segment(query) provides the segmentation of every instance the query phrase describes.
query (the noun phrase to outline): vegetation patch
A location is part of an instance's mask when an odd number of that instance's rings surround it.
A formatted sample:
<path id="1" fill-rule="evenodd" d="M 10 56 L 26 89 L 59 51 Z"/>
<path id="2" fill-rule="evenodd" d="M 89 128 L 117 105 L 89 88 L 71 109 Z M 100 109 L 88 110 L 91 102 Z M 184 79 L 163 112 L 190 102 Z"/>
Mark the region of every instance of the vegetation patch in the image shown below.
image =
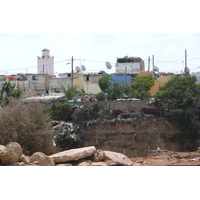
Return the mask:
<path id="1" fill-rule="evenodd" d="M 50 122 L 50 118 L 43 113 L 43 108 L 41 104 L 37 102 L 32 102 L 26 105 L 21 101 L 14 99 L 12 99 L 8 105 L 4 106 L 0 112 L 0 140 L 2 145 L 6 145 L 10 142 L 17 142 L 21 145 L 23 149 L 25 154 L 32 153 L 39 151 L 43 152 L 48 155 L 53 153 L 54 149 L 53 144 L 53 139 Z"/>

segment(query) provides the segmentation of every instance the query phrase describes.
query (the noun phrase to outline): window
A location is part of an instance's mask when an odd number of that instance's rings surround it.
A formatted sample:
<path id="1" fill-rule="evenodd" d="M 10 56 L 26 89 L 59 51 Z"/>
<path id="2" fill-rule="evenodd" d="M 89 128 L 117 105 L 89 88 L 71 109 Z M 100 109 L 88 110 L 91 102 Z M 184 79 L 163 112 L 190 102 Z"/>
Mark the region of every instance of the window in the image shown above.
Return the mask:
<path id="1" fill-rule="evenodd" d="M 38 77 L 36 76 L 32 76 L 32 80 L 38 80 Z"/>

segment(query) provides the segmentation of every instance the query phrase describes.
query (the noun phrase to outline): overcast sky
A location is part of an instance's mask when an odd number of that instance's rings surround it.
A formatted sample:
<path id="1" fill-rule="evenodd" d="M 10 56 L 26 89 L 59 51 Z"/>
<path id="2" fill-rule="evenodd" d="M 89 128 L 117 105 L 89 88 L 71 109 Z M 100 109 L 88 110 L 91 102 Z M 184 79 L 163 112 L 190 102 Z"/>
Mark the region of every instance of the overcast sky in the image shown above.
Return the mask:
<path id="1" fill-rule="evenodd" d="M 76 0 L 68 2 L 60 0 L 55 4 L 50 1 L 29 1 L 21 0 L 17 1 L 7 0 L 1 6 L 0 18 L 1 22 L 0 31 L 0 74 L 29 73 L 37 73 L 37 57 L 42 55 L 42 49 L 47 48 L 50 50 L 50 55 L 54 57 L 54 63 L 55 73 L 61 73 L 70 72 L 71 68 L 70 65 L 66 65 L 73 55 L 74 59 L 74 68 L 83 64 L 87 70 L 86 72 L 98 72 L 101 70 L 107 70 L 104 62 L 109 61 L 112 65 L 112 69 L 107 71 L 110 73 L 115 72 L 115 67 L 116 57 L 122 57 L 126 56 L 141 57 L 145 62 L 145 68 L 147 71 L 147 61 L 148 57 L 154 55 L 154 65 L 164 72 L 179 72 L 184 69 L 185 49 L 187 49 L 188 65 L 191 71 L 198 71 L 200 66 L 200 33 L 195 29 L 199 27 L 198 19 L 199 7 L 194 5 L 193 0 L 188 4 L 182 2 L 180 7 L 179 1 L 155 1 L 157 0 L 147 1 L 141 0 L 133 4 L 133 1 L 125 0 L 122 2 L 105 1 L 103 0 L 99 3 L 89 0 L 82 1 Z"/>
<path id="2" fill-rule="evenodd" d="M 200 69 L 200 33 L 191 34 L 189 33 L 184 34 L 180 33 L 171 34 L 157 33 L 154 34 L 148 33 L 139 34 L 141 33 L 95 33 L 91 34 L 87 33 L 71 33 L 55 34 L 37 33 L 33 34 L 27 33 L 26 34 L 14 33 L 9 34 L 1 33 L 0 36 L 0 51 L 1 59 L 0 74 L 25 73 L 37 73 L 37 56 L 42 56 L 42 48 L 49 48 L 51 56 L 54 56 L 55 68 L 55 73 L 62 73 L 71 71 L 71 65 L 66 65 L 70 60 L 73 55 L 74 59 L 74 68 L 77 66 L 85 65 L 88 72 L 98 72 L 101 70 L 107 71 L 105 64 L 107 60 L 113 65 L 113 68 L 107 72 L 115 72 L 115 67 L 116 57 L 122 57 L 126 56 L 141 57 L 145 62 L 145 67 L 147 70 L 147 61 L 149 55 L 151 58 L 154 54 L 154 63 L 162 72 L 174 72 L 184 70 L 185 49 L 187 49 L 188 66 L 192 71 Z"/>

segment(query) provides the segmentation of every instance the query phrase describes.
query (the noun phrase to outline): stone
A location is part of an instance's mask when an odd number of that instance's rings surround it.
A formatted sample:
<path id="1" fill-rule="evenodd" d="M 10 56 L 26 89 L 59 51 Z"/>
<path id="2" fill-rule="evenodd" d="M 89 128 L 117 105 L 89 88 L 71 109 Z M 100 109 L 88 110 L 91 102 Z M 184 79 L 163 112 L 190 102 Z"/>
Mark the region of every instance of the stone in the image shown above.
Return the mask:
<path id="1" fill-rule="evenodd" d="M 92 155 L 96 152 L 96 148 L 93 146 L 89 146 L 91 147 L 86 147 L 74 149 L 64 151 L 48 156 L 53 159 L 55 163 L 62 163 L 70 161 L 77 160 L 88 157 Z"/>
<path id="2" fill-rule="evenodd" d="M 104 151 L 105 157 L 108 159 L 112 160 L 114 162 L 124 166 L 129 166 L 133 165 L 133 163 L 128 157 L 121 153 L 118 153 L 110 151 Z"/>
<path id="3" fill-rule="evenodd" d="M 80 166 L 91 166 L 89 165 L 93 162 L 90 160 L 85 160 L 81 162 L 77 165 Z"/>
<path id="4" fill-rule="evenodd" d="M 18 162 L 14 163 L 13 167 L 14 166 L 28 166 L 23 162 Z"/>
<path id="5" fill-rule="evenodd" d="M 36 162 L 42 157 L 46 156 L 44 153 L 40 152 L 35 152 L 30 158 L 30 162 L 32 163 Z"/>
<path id="6" fill-rule="evenodd" d="M 53 160 L 53 159 L 48 156 L 45 156 L 41 157 L 38 161 L 38 165 L 43 166 L 55 166 L 55 164 Z"/>
<path id="7" fill-rule="evenodd" d="M 1 159 L 1 151 L 3 151 L 6 147 L 4 145 L 0 145 L 0 161 Z"/>
<path id="8" fill-rule="evenodd" d="M 92 162 L 90 166 L 107 166 L 109 165 L 105 162 L 93 162 L 93 164 Z"/>
<path id="9" fill-rule="evenodd" d="M 27 156 L 23 154 L 21 155 L 23 156 L 21 156 L 19 161 L 25 163 L 26 164 L 30 164 L 30 158 Z"/>
<path id="10" fill-rule="evenodd" d="M 16 142 L 11 142 L 7 145 L 6 145 L 5 149 L 0 152 L 0 154 L 1 162 L 6 165 L 10 165 L 16 162 L 19 162 L 20 158 L 23 153 L 21 146 L 21 145 Z"/>
<path id="11" fill-rule="evenodd" d="M 6 147 L 4 145 L 0 145 L 0 152 L 4 150 Z"/>
<path id="12" fill-rule="evenodd" d="M 95 162 L 104 161 L 106 159 L 105 156 L 104 151 L 100 149 L 98 149 L 92 157 L 94 158 L 92 158 Z"/>
<path id="13" fill-rule="evenodd" d="M 73 165 L 69 163 L 64 163 L 66 164 L 58 164 L 55 166 L 73 166 Z"/>

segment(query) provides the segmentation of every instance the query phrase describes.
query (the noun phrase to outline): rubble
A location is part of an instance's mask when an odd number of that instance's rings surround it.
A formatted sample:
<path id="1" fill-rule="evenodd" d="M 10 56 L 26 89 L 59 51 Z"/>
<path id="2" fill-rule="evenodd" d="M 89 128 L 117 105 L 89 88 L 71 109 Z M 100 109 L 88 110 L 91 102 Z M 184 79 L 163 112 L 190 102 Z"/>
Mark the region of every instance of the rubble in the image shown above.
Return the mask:
<path id="1" fill-rule="evenodd" d="M 16 162 L 19 162 L 20 158 L 22 154 L 22 149 L 20 145 L 16 142 L 10 142 L 0 153 L 0 159 L 3 164 L 8 165 L 12 164 Z"/>
<path id="2" fill-rule="evenodd" d="M 15 166 L 200 166 L 200 153 L 199 148 L 194 152 L 179 152 L 169 151 L 162 148 L 159 153 L 157 150 L 151 150 L 148 156 L 144 157 L 139 157 L 129 158 L 123 154 L 111 151 L 101 150 L 103 149 L 97 149 L 93 146 L 86 147 L 74 149 L 69 150 L 60 152 L 49 156 L 41 152 L 36 152 L 31 156 L 24 155 L 20 145 L 16 142 L 12 142 L 5 146 L 0 145 L 0 165 Z"/>

